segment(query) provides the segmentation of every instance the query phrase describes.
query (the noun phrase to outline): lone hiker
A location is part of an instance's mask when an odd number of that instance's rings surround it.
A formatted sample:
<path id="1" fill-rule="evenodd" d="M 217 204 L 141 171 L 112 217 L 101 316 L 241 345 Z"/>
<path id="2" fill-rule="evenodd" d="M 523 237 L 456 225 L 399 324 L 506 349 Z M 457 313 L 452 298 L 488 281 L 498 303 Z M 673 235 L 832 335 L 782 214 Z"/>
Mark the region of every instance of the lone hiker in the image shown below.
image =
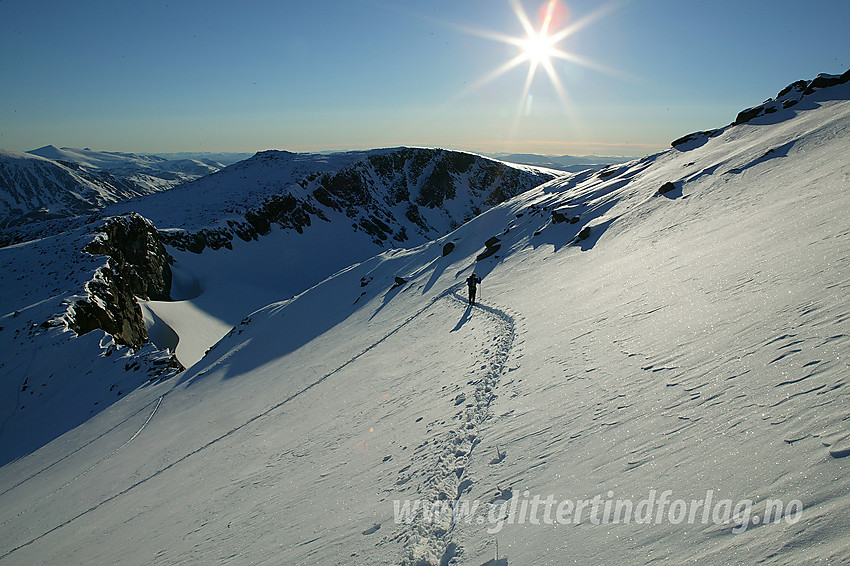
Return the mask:
<path id="1" fill-rule="evenodd" d="M 474 306 L 475 301 L 477 285 L 481 283 L 482 279 L 473 272 L 471 276 L 467 278 L 466 282 L 468 286 L 469 298 L 469 304 Z"/>

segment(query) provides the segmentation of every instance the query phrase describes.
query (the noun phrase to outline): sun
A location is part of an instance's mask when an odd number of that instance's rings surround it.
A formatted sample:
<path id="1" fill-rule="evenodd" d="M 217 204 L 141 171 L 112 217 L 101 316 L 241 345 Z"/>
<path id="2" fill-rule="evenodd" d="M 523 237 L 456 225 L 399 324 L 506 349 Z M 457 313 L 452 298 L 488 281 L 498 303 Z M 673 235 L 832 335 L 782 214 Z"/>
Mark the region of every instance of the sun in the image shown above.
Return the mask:
<path id="1" fill-rule="evenodd" d="M 576 21 L 571 21 L 567 5 L 561 0 L 547 0 L 541 5 L 537 15 L 538 26 L 534 25 L 519 0 L 508 0 L 512 9 L 524 31 L 524 37 L 516 37 L 497 32 L 464 27 L 459 28 L 467 33 L 514 46 L 518 49 L 518 54 L 488 74 L 465 89 L 463 93 L 479 89 L 515 68 L 527 63 L 528 68 L 520 97 L 515 125 L 521 115 L 530 113 L 531 102 L 531 87 L 538 70 L 542 69 L 548 77 L 564 108 L 568 110 L 570 106 L 566 89 L 555 66 L 555 61 L 560 60 L 606 72 L 611 72 L 586 59 L 562 49 L 560 45 L 564 40 L 616 9 L 619 0 L 603 5 L 593 13 Z"/>
<path id="2" fill-rule="evenodd" d="M 534 33 L 522 41 L 521 47 L 524 55 L 533 65 L 545 64 L 549 62 L 551 58 L 557 55 L 552 38 L 542 33 Z"/>
<path id="3" fill-rule="evenodd" d="M 514 11 L 519 19 L 526 32 L 526 38 L 517 42 L 523 51 L 523 56 L 533 65 L 546 64 L 550 62 L 551 58 L 560 56 L 559 51 L 555 46 L 562 38 L 548 35 L 556 14 L 561 18 L 566 17 L 566 11 L 563 3 L 556 0 L 549 0 L 541 7 L 540 14 L 541 25 L 539 30 L 535 30 L 520 4 L 516 1 L 512 2 Z"/>

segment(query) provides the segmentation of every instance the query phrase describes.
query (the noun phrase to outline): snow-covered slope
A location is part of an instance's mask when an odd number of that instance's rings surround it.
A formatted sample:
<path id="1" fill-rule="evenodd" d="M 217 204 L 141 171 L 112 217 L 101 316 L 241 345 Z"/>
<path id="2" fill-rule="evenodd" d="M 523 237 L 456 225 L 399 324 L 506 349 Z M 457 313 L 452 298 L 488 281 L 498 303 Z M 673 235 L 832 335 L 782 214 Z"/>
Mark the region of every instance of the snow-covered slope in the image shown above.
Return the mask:
<path id="1" fill-rule="evenodd" d="M 555 179 L 491 209 L 435 241 L 408 249 L 392 249 L 344 269 L 309 289 L 249 313 L 208 354 L 179 376 L 123 392 L 122 398 L 64 436 L 0 469 L 0 563 L 120 563 L 454 564 L 845 563 L 850 561 L 850 433 L 847 408 L 850 173 L 846 142 L 850 119 L 850 83 L 806 93 L 796 104 L 687 141 L 666 152 L 603 170 Z M 273 234 L 217 253 L 177 254 L 175 287 L 187 297 L 236 286 L 229 257 L 238 257 L 246 269 L 270 270 Z M 17 298 L 21 314 L 3 316 L 0 340 L 39 321 L 32 299 Z M 420 513 L 422 501 L 466 504 L 469 514 L 433 522 Z M 33 355 L 8 375 L 27 376 L 39 388 L 53 361 Z M 463 304 L 463 281 L 474 270 L 483 277 L 479 306 Z M 61 242 L 58 238 L 0 250 L 27 258 Z M 91 368 L 104 387 L 115 374 L 103 356 Z M 256 275 L 251 293 L 273 295 L 278 282 Z M 18 405 L 4 425 L 25 436 Z M 75 343 L 58 327 L 44 331 L 54 340 Z M 44 419 L 47 404 L 26 407 Z M 234 294 L 222 309 L 245 300 Z M 4 428 L 0 441 L 15 447 Z"/>
<path id="2" fill-rule="evenodd" d="M 234 152 L 178 152 L 172 153 L 162 152 L 155 155 L 170 160 L 187 160 L 200 161 L 206 163 L 212 162 L 221 164 L 227 166 L 252 157 L 254 153 Z"/>
<path id="3" fill-rule="evenodd" d="M 97 328 L 115 333 L 101 342 L 139 347 L 146 334 L 157 346 L 171 350 L 185 367 L 193 364 L 248 313 L 277 300 L 300 293 L 355 261 L 364 260 L 397 243 L 379 231 L 386 228 L 425 242 L 425 229 L 437 236 L 494 201 L 503 200 L 557 175 L 544 170 L 511 166 L 472 155 L 423 149 L 400 149 L 330 155 L 267 152 L 202 181 L 107 208 L 105 214 L 125 214 L 115 222 L 96 216 L 52 223 L 41 238 L 1 250 L 9 269 L 0 273 L 10 305 L 3 308 L 13 331 L 0 352 L 20 352 L 24 335 L 44 322 L 82 332 Z M 102 397 L 97 388 L 86 388 L 87 378 L 68 373 L 61 367 L 62 382 L 72 381 L 82 388 L 75 408 L 63 419 L 38 424 L 39 411 L 15 411 L 14 430 L 9 427 L 0 439 L 9 459 L 28 452 L 80 422 L 91 412 L 103 410 L 115 397 Z M 108 231 L 103 225 L 127 226 L 137 209 L 167 229 L 153 240 L 142 222 L 131 221 L 135 228 Z M 12 365 L 1 379 L 9 400 L 16 398 L 25 366 Z M 170 300 L 153 300 L 142 290 L 163 280 L 172 280 Z M 107 249 L 117 250 L 109 262 L 100 261 L 94 270 L 79 271 L 76 265 Z M 170 251 L 177 260 L 168 274 L 159 272 L 169 261 L 154 240 L 164 239 L 181 246 Z M 51 396 L 39 402 L 41 411 L 62 411 L 62 398 Z M 36 319 L 14 315 L 16 300 L 23 306 L 37 304 Z M 17 431 L 39 426 L 42 431 L 17 441 Z M 134 313 L 133 295 L 138 298 L 143 309 Z M 55 349 L 36 340 L 34 348 Z M 91 248 L 93 239 L 110 244 Z M 423 202 L 423 194 L 443 202 Z M 121 235 L 111 243 L 105 232 Z M 392 187 L 386 177 L 391 176 L 398 186 Z M 140 366 L 126 362 L 136 372 Z"/>

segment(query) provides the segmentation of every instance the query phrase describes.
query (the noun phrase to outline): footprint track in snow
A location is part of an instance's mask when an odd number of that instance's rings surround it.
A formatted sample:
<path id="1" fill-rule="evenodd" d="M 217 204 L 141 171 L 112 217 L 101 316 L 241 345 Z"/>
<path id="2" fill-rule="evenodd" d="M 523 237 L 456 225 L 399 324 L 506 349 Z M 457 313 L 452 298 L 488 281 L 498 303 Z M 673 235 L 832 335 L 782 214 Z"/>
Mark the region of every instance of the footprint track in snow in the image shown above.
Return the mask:
<path id="1" fill-rule="evenodd" d="M 154 478 L 173 469 L 190 458 L 214 446 L 218 443 L 257 421 L 268 416 L 303 394 L 330 378 L 376 348 L 416 319 L 439 301 L 453 292 L 449 288 L 435 297 L 397 326 L 382 337 L 334 369 L 321 376 L 316 380 L 265 410 L 187 453 L 143 478 L 101 500 L 28 540 L 17 545 L 0 555 L 0 561 L 18 551 L 35 543 L 48 535 L 73 523 L 82 517 L 121 497 Z M 129 440 L 134 440 L 150 421 L 160 406 L 175 390 L 179 383 L 175 382 L 174 386 L 167 391 L 155 402 L 156 406 L 153 412 L 144 424 Z M 150 403 L 132 415 L 128 419 L 150 406 Z M 107 432 L 111 432 L 126 421 L 126 419 Z M 73 452 L 58 460 L 54 464 L 70 456 Z M 97 463 L 112 455 L 111 453 Z M 9 490 L 15 489 L 20 483 Z"/>
<path id="2" fill-rule="evenodd" d="M 463 406 L 453 417 L 454 425 L 449 429 L 427 443 L 431 452 L 428 466 L 418 494 L 421 500 L 431 502 L 456 502 L 473 486 L 473 480 L 466 474 L 475 448 L 481 440 L 482 428 L 491 416 L 490 405 L 497 398 L 496 390 L 502 376 L 506 371 L 517 337 L 515 318 L 500 309 L 477 302 L 473 308 L 483 313 L 491 319 L 498 330 L 497 335 L 481 352 L 475 369 L 471 370 L 471 378 L 463 380 L 464 389 L 451 399 L 454 407 Z M 401 535 L 406 539 L 405 555 L 400 564 L 407 565 L 427 563 L 429 556 L 441 557 L 441 563 L 462 553 L 462 549 L 450 539 L 456 523 L 450 512 L 443 516 L 440 521 L 425 521 L 422 515 L 417 515 L 411 523 L 403 525 L 406 532 Z M 445 295 L 446 300 L 467 305 L 467 301 L 455 292 Z"/>

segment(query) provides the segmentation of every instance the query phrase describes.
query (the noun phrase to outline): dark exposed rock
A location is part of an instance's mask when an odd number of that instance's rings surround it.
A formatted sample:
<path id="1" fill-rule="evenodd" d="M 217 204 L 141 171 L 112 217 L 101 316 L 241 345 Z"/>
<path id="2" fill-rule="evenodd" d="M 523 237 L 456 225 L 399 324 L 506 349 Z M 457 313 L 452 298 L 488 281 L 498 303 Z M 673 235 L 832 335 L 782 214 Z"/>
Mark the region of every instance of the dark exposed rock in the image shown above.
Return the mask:
<path id="1" fill-rule="evenodd" d="M 671 146 L 675 147 L 704 138 L 706 139 L 718 135 L 724 131 L 721 129 L 717 129 L 713 130 L 696 132 L 689 134 L 671 142 Z"/>
<path id="2" fill-rule="evenodd" d="M 479 261 L 487 258 L 495 254 L 501 247 L 500 239 L 494 235 L 485 242 L 485 251 L 478 255 L 477 258 Z"/>
<path id="3" fill-rule="evenodd" d="M 362 176 L 358 170 L 353 168 L 346 168 L 336 173 L 324 175 L 320 181 L 328 196 L 326 202 L 331 201 L 337 205 L 325 204 L 333 208 L 363 206 L 369 203 L 371 199 L 371 194 Z"/>
<path id="4" fill-rule="evenodd" d="M 206 247 L 216 250 L 222 248 L 232 249 L 232 240 L 234 235 L 245 241 L 255 240 L 260 236 L 269 234 L 273 223 L 284 229 L 292 229 L 303 234 L 303 228 L 312 225 L 311 217 L 315 216 L 323 220 L 327 220 L 324 214 L 316 207 L 289 194 L 273 195 L 259 206 L 244 213 L 245 223 L 232 219 L 227 220 L 228 228 L 205 228 L 193 233 L 185 232 L 164 232 L 160 235 L 165 243 L 181 250 L 201 253 Z"/>
<path id="5" fill-rule="evenodd" d="M 408 240 L 407 231 L 405 226 L 402 226 L 393 236 L 393 240 L 398 241 L 396 242 L 402 243 Z"/>
<path id="6" fill-rule="evenodd" d="M 805 90 L 808 85 L 807 81 L 801 80 L 795 82 L 790 84 L 778 93 L 777 98 L 782 98 L 788 94 L 793 91 L 801 92 Z"/>
<path id="7" fill-rule="evenodd" d="M 497 244 L 491 247 L 487 247 L 484 252 L 483 252 L 476 257 L 476 260 L 479 261 L 490 257 L 496 253 L 501 248 L 501 244 Z"/>
<path id="8" fill-rule="evenodd" d="M 811 81 L 803 92 L 804 95 L 813 93 L 816 89 L 829 87 L 838 85 L 848 81 L 849 71 L 840 76 L 827 75 L 821 74 Z"/>
<path id="9" fill-rule="evenodd" d="M 445 200 L 455 199 L 456 194 L 455 179 L 450 173 L 446 160 L 439 160 L 434 166 L 431 174 L 427 176 L 420 190 L 420 193 L 417 199 L 417 204 L 430 208 L 434 208 L 442 206 Z"/>
<path id="10" fill-rule="evenodd" d="M 556 210 L 552 210 L 552 222 L 554 223 L 558 223 L 567 222 L 568 220 L 567 216 L 565 214 L 561 213 Z"/>
<path id="11" fill-rule="evenodd" d="M 134 213 L 124 216 L 110 218 L 99 230 L 99 235 L 85 249 L 87 253 L 108 256 L 107 262 L 86 286 L 88 298 L 77 300 L 69 309 L 68 318 L 69 327 L 80 336 L 95 329 L 100 329 L 112 335 L 117 342 L 138 349 L 147 342 L 147 335 L 137 297 L 147 300 L 169 300 L 172 278 L 171 266 L 173 259 L 165 249 L 158 232 L 151 222 Z"/>
<path id="12" fill-rule="evenodd" d="M 510 199 L 523 191 L 526 181 L 520 171 L 509 167 L 503 164 L 491 165 L 488 172 L 484 177 L 485 187 L 489 187 L 489 194 L 484 203 L 489 206 L 495 205 Z"/>
<path id="13" fill-rule="evenodd" d="M 583 240 L 587 239 L 590 235 L 591 234 L 591 230 L 589 226 L 585 226 L 578 234 L 575 238 L 580 241 Z"/>
<path id="14" fill-rule="evenodd" d="M 428 227 L 425 221 L 422 217 L 417 205 L 413 203 L 410 203 L 406 211 L 405 216 L 409 221 L 415 224 L 423 230 L 427 230 Z"/>
<path id="15" fill-rule="evenodd" d="M 407 283 L 407 280 L 403 278 L 402 277 L 396 276 L 394 281 L 394 285 L 391 288 L 391 290 L 399 287 L 402 286 Z"/>
<path id="16" fill-rule="evenodd" d="M 671 182 L 666 182 L 658 189 L 658 193 L 660 194 L 664 194 L 672 191 L 676 189 L 676 186 Z"/>
<path id="17" fill-rule="evenodd" d="M 366 233 L 373 237 L 373 241 L 381 242 L 387 239 L 392 232 L 392 229 L 385 223 L 376 217 L 367 218 L 361 219 L 358 225 Z"/>
<path id="18" fill-rule="evenodd" d="M 750 121 L 754 118 L 759 116 L 763 114 L 764 110 L 763 106 L 759 106 L 751 108 L 740 111 L 733 123 L 733 125 L 737 125 L 745 123 Z"/>
<path id="19" fill-rule="evenodd" d="M 757 117 L 767 114 L 771 114 L 781 109 L 789 108 L 800 102 L 802 98 L 812 94 L 820 89 L 836 86 L 850 81 L 850 69 L 840 76 L 836 75 L 820 74 L 812 80 L 807 82 L 802 80 L 794 82 L 781 90 L 775 99 L 769 99 L 762 104 L 742 111 L 738 115 L 733 123 L 735 125 L 746 123 Z"/>
<path id="20" fill-rule="evenodd" d="M 759 105 L 742 110 L 731 124 L 733 126 L 749 122 L 755 118 L 768 114 L 772 114 L 780 110 L 791 108 L 797 104 L 805 97 L 820 89 L 838 85 L 850 81 L 850 69 L 839 76 L 822 74 L 810 81 L 800 80 L 790 84 L 781 90 L 774 99 L 770 99 Z M 687 144 L 699 146 L 699 141 L 705 142 L 708 138 L 713 137 L 725 131 L 726 128 L 692 133 L 672 141 L 671 146 L 677 147 Z"/>
<path id="21" fill-rule="evenodd" d="M 455 248 L 455 244 L 451 242 L 447 242 L 443 247 L 442 254 L 444 256 L 446 256 L 452 252 Z"/>

